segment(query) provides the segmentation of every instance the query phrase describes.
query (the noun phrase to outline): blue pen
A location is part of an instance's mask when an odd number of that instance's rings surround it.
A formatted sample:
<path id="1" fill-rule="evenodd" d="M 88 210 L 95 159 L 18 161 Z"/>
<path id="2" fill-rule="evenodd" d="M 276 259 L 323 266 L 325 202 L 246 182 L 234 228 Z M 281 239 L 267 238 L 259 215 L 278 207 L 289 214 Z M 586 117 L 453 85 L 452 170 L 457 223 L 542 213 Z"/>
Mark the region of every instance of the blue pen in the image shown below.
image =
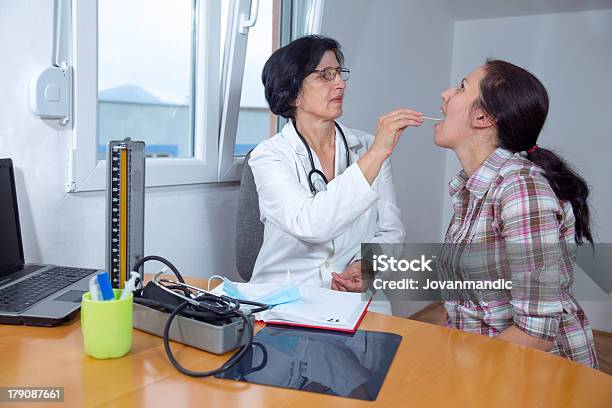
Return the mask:
<path id="1" fill-rule="evenodd" d="M 109 275 L 106 271 L 102 271 L 97 274 L 98 283 L 102 297 L 102 300 L 114 300 L 115 298 L 112 288 Z"/>

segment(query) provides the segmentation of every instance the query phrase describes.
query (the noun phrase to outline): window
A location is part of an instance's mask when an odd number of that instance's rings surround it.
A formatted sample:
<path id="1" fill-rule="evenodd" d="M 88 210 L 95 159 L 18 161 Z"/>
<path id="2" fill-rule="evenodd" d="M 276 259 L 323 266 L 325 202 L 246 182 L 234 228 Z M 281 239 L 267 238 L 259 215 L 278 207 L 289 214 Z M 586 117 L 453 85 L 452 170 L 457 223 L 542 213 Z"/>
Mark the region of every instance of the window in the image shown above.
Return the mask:
<path id="1" fill-rule="evenodd" d="M 313 30 L 313 16 L 321 13 L 323 0 L 128 0 L 72 0 L 72 62 L 74 82 L 74 101 L 73 147 L 70 152 L 68 192 L 105 190 L 106 180 L 105 152 L 108 141 L 129 137 L 135 140 L 144 140 L 147 146 L 147 187 L 238 180 L 244 155 L 259 142 L 277 131 L 276 118 L 269 113 L 264 97 L 260 77 L 263 65 L 283 36 L 281 27 L 285 18 L 293 36 Z M 258 22 L 249 29 L 240 28 L 254 20 Z"/>
<path id="2" fill-rule="evenodd" d="M 264 64 L 273 49 L 273 26 L 274 5 L 278 8 L 280 2 L 267 0 L 260 2 L 255 0 L 252 14 L 257 16 L 257 25 L 249 30 L 249 38 L 240 35 L 238 30 L 231 29 L 239 24 L 240 16 L 246 14 L 250 6 L 236 2 L 231 3 L 228 13 L 228 29 L 225 37 L 223 75 L 221 130 L 219 144 L 219 164 L 218 181 L 239 180 L 244 155 L 260 141 L 270 136 L 270 116 L 263 94 L 260 76 Z"/>
<path id="3" fill-rule="evenodd" d="M 98 3 L 98 160 L 104 160 L 108 141 L 126 138 L 145 141 L 147 157 L 193 157 L 194 78 L 193 61 L 195 54 L 194 38 L 196 34 L 194 20 L 195 8 L 192 0 L 103 0 Z"/>
<path id="4" fill-rule="evenodd" d="M 270 124 L 274 119 L 269 111 L 265 98 L 263 85 L 261 79 L 261 73 L 265 63 L 278 42 L 278 34 L 274 35 L 274 30 L 279 28 L 273 26 L 273 1 L 264 1 L 259 3 L 258 23 L 250 30 L 246 54 L 242 88 L 234 153 L 236 157 L 244 156 L 261 141 L 275 133 L 275 125 L 271 133 Z"/>
<path id="5" fill-rule="evenodd" d="M 272 31 L 269 24 L 263 24 L 259 32 L 256 25 L 251 31 L 253 41 L 249 40 L 248 46 L 245 38 L 236 36 L 236 31 L 229 30 L 227 36 L 230 46 L 225 45 L 224 66 L 224 75 L 234 79 L 223 82 L 223 102 L 220 139 L 219 144 L 219 181 L 235 180 L 239 178 L 244 155 L 261 140 L 275 133 L 280 126 L 276 118 L 268 113 L 260 77 L 262 67 L 277 43 L 285 44 L 293 39 L 308 33 L 319 33 L 324 0 L 291 0 L 275 1 L 265 0 L 259 3 L 258 11 L 264 14 L 260 18 L 264 21 L 272 21 Z M 229 10 L 229 24 L 235 24 L 239 14 L 246 12 L 239 5 Z M 263 2 L 268 3 L 268 7 L 262 6 Z"/>

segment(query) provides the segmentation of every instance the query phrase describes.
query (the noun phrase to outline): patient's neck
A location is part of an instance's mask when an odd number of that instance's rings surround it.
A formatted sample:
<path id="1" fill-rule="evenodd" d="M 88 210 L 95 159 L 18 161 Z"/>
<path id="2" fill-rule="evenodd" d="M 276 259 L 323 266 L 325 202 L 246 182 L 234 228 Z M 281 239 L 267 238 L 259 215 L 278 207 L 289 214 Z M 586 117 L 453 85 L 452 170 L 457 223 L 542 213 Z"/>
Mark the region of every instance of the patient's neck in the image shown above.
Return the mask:
<path id="1" fill-rule="evenodd" d="M 464 171 L 470 178 L 475 172 L 492 153 L 496 150 L 496 146 L 491 144 L 486 144 L 478 146 L 474 145 L 470 146 L 463 146 L 453 149 Z"/>
<path id="2" fill-rule="evenodd" d="M 295 123 L 297 131 L 303 136 L 311 147 L 317 151 L 326 151 L 331 149 L 335 150 L 335 125 L 333 120 L 331 120 L 302 116 L 300 115 L 295 118 Z"/>

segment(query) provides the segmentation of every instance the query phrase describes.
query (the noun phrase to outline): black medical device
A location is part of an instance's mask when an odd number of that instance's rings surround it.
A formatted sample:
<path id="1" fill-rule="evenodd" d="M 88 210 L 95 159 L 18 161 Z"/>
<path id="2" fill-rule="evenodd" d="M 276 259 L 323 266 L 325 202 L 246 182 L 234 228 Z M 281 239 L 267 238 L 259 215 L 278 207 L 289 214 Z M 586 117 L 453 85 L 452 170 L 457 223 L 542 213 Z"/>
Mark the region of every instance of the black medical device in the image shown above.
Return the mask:
<path id="1" fill-rule="evenodd" d="M 123 289 L 133 265 L 144 256 L 144 215 L 145 193 L 145 143 L 141 141 L 133 141 L 128 138 L 120 141 L 110 141 L 107 150 L 107 170 L 106 241 L 106 269 L 111 277 L 112 287 Z"/>
<path id="2" fill-rule="evenodd" d="M 313 175 L 318 175 L 323 181 L 327 186 L 328 181 L 324 173 L 316 168 L 310 147 L 309 146 L 305 139 L 298 130 L 295 120 L 293 120 L 293 125 L 296 132 L 305 146 L 308 154 L 311 166 L 311 169 L 307 176 L 309 187 L 313 195 L 317 195 L 317 191 L 312 180 Z M 350 166 L 350 153 L 345 135 L 342 129 L 338 124 L 339 123 L 334 122 L 335 126 L 338 130 L 342 138 L 345 149 L 347 167 Z"/>
<path id="3" fill-rule="evenodd" d="M 140 283 L 134 293 L 134 327 L 163 337 L 165 351 L 169 360 L 180 373 L 195 377 L 204 377 L 222 373 L 235 365 L 252 346 L 253 334 L 253 314 L 268 309 L 268 305 L 250 301 L 241 301 L 227 296 L 214 294 L 206 290 L 186 284 L 181 274 L 173 264 L 160 256 L 147 256 L 142 258 L 133 265 L 133 272 L 140 273 Z M 220 354 L 224 352 L 241 346 L 235 354 L 219 368 L 204 372 L 192 371 L 182 366 L 176 359 L 170 347 L 170 339 Z M 152 260 L 159 261 L 168 267 L 179 281 L 163 278 L 161 272 L 143 288 L 144 276 L 138 271 L 144 263 Z M 192 331 L 191 341 L 182 341 L 176 337 Z M 172 328 L 174 320 L 181 320 L 181 329 L 173 333 Z M 220 339 L 224 346 L 219 350 L 215 339 Z M 232 333 L 230 342 L 221 340 L 228 337 L 228 332 Z M 241 310 L 241 305 L 249 306 Z M 206 342 L 194 344 L 193 341 Z M 242 323 L 238 328 L 238 319 Z M 160 329 L 163 321 L 163 333 Z M 239 330 L 242 336 L 236 335 Z"/>
<path id="4" fill-rule="evenodd" d="M 269 305 L 253 302 L 241 301 L 225 296 L 220 296 L 186 283 L 176 267 L 164 258 L 157 256 L 144 256 L 144 206 L 145 184 L 145 142 L 127 139 L 119 141 L 111 141 L 108 146 L 106 262 L 108 271 L 111 275 L 113 287 L 124 288 L 129 277 L 129 270 L 141 279 L 134 292 L 133 326 L 137 329 L 162 337 L 166 354 L 175 368 L 183 374 L 196 377 L 205 377 L 223 372 L 237 363 L 252 345 L 254 319 L 252 314 L 268 309 Z M 191 371 L 182 366 L 175 358 L 170 347 L 171 340 L 217 354 L 221 354 L 239 348 L 237 352 L 219 368 L 204 372 Z M 162 271 L 144 287 L 144 262 L 153 260 L 161 262 L 175 274 L 177 281 L 162 277 Z"/>

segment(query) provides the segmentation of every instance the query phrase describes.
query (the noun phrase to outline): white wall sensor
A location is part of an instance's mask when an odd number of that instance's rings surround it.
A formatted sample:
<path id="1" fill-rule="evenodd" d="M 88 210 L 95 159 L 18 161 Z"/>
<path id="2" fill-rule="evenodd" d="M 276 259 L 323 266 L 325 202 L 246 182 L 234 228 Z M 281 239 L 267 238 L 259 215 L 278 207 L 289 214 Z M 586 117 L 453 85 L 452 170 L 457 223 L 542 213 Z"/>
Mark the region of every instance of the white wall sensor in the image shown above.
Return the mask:
<path id="1" fill-rule="evenodd" d="M 52 66 L 44 70 L 34 77 L 30 85 L 30 94 L 29 96 L 30 108 L 34 114 L 44 119 L 60 119 L 60 124 L 65 125 L 69 122 L 71 114 L 71 103 L 72 91 L 71 86 L 72 82 L 71 67 L 64 62 L 60 67 Z"/>

